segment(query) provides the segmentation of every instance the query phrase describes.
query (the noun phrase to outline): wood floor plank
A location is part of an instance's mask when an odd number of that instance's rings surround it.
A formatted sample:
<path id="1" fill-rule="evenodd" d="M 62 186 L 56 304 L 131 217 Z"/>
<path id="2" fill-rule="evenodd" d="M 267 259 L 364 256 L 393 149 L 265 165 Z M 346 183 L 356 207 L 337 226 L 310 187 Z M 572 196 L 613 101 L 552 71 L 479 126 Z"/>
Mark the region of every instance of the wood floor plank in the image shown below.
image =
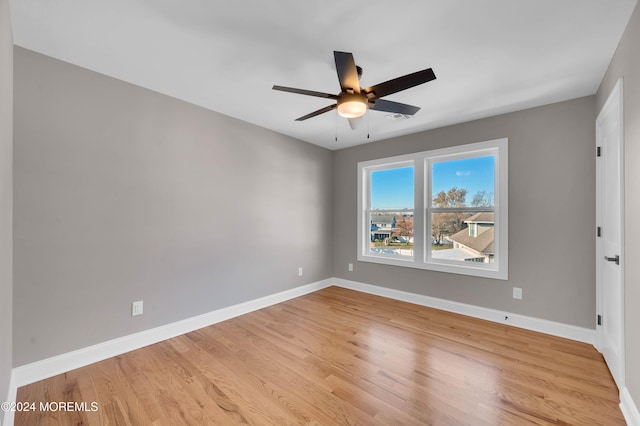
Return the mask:
<path id="1" fill-rule="evenodd" d="M 345 289 L 331 287 L 20 388 L 17 401 L 39 403 L 56 402 L 97 403 L 98 410 L 16 412 L 16 425 L 303 425 L 422 425 L 624 425 L 617 390 L 601 355 L 590 345 Z"/>

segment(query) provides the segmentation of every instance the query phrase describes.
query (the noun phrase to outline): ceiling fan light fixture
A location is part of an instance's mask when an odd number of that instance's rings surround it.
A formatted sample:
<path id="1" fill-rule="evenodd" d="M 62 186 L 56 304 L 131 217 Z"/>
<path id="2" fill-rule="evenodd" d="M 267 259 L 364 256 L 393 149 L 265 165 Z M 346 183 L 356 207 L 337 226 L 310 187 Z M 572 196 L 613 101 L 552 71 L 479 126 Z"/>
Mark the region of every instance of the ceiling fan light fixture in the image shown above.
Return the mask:
<path id="1" fill-rule="evenodd" d="M 366 113 L 367 109 L 367 104 L 366 100 L 363 95 L 357 94 L 352 95 L 343 95 L 338 101 L 337 106 L 337 110 L 339 115 L 345 118 L 357 118 L 362 116 Z"/>

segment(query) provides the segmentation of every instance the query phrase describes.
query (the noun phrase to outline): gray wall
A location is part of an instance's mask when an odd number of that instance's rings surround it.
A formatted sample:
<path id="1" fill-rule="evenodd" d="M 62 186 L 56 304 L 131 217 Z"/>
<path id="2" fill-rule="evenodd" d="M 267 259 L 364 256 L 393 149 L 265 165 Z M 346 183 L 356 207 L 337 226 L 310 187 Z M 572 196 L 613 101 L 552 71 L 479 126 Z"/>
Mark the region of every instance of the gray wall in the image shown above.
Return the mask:
<path id="1" fill-rule="evenodd" d="M 14 367 L 20 365 L 224 307 L 331 277 L 331 250 L 327 233 L 332 227 L 332 152 L 186 103 L 19 48 L 15 49 L 14 166 Z M 130 302 L 144 299 L 144 316 L 130 317 Z M 302 278 L 297 275 L 299 265 L 305 269 Z"/>
<path id="2" fill-rule="evenodd" d="M 637 165 L 640 161 L 640 56 L 638 52 L 638 42 L 640 38 L 640 5 L 638 4 L 631 18 L 607 72 L 597 93 L 597 112 L 603 106 L 618 78 L 624 77 L 624 108 L 625 158 L 624 162 L 625 172 L 625 187 L 624 191 L 625 203 L 625 255 L 628 260 L 625 264 L 625 343 L 626 373 L 625 382 L 636 406 L 640 408 L 640 335 L 637 328 L 640 323 L 640 313 L 638 306 L 640 299 L 640 265 L 636 259 L 640 259 L 640 224 L 638 220 L 640 216 L 640 169 Z"/>
<path id="3" fill-rule="evenodd" d="M 0 402 L 6 401 L 12 365 L 12 104 L 13 82 L 13 47 L 8 0 L 0 0 Z M 4 413 L 0 412 L 0 424 Z"/>
<path id="4" fill-rule="evenodd" d="M 595 184 L 594 132 L 595 100 L 593 96 L 531 109 L 341 150 L 334 153 L 334 276 L 347 279 L 449 300 L 506 311 L 588 328 L 595 328 L 595 269 L 594 264 Z M 389 266 L 357 261 L 356 234 L 356 220 L 357 162 L 367 160 L 499 138 L 509 137 L 509 281 L 495 280 L 407 268 Z M 512 287 L 522 287 L 524 300 L 512 299 Z M 348 262 L 354 263 L 354 272 L 347 272 Z"/>

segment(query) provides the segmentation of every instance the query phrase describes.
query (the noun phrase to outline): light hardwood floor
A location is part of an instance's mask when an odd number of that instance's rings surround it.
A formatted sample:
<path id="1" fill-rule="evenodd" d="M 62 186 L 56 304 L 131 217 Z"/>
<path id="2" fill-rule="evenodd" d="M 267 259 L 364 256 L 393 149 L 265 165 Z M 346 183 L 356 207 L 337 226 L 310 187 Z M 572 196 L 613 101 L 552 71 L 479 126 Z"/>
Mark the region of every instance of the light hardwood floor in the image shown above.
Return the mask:
<path id="1" fill-rule="evenodd" d="M 590 345 L 335 287 L 329 288 L 20 388 L 17 400 L 23 402 L 73 401 L 98 404 L 96 412 L 41 411 L 16 413 L 16 425 L 203 425 L 207 424 L 298 425 L 402 425 L 624 425 L 616 388 L 600 354 Z"/>

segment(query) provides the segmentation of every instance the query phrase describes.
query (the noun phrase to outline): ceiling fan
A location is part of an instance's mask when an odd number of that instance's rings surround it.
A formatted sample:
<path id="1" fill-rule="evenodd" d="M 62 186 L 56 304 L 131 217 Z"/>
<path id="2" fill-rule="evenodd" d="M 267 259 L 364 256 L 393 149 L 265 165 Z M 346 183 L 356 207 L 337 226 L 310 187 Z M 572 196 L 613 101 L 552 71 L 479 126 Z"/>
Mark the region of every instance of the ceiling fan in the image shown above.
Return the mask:
<path id="1" fill-rule="evenodd" d="M 296 119 L 296 121 L 303 121 L 337 108 L 338 114 L 343 117 L 347 118 L 352 129 L 357 128 L 361 117 L 365 114 L 368 109 L 412 116 L 419 111 L 420 107 L 405 104 L 386 100 L 379 98 L 437 79 L 431 68 L 425 69 L 365 88 L 361 88 L 359 81 L 363 69 L 356 65 L 352 53 L 334 51 L 334 56 L 337 74 L 341 89 L 340 93 L 336 95 L 314 91 L 274 85 L 272 89 L 282 91 L 336 100 L 335 104 L 330 105 Z"/>

